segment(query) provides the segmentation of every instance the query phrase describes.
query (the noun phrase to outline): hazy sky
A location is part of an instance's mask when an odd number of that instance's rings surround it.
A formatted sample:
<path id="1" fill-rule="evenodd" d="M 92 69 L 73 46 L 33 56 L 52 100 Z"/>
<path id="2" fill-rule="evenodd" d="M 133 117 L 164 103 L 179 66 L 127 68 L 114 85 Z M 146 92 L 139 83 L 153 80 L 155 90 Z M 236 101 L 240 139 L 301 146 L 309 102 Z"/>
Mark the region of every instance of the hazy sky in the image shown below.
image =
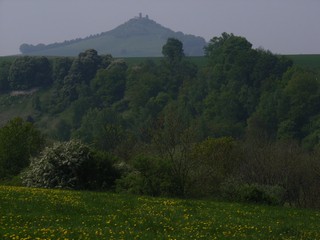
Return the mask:
<path id="1" fill-rule="evenodd" d="M 0 0 L 0 56 L 19 53 L 19 46 L 23 43 L 35 44 L 42 43 L 47 44 L 86 36 L 110 30 L 139 14 L 141 12 L 162 25 L 173 30 L 204 37 L 207 41 L 216 36 L 220 36 L 222 32 L 232 33 L 243 36 L 256 47 L 262 47 L 276 53 L 288 54 L 293 53 L 320 53 L 320 0 Z"/>

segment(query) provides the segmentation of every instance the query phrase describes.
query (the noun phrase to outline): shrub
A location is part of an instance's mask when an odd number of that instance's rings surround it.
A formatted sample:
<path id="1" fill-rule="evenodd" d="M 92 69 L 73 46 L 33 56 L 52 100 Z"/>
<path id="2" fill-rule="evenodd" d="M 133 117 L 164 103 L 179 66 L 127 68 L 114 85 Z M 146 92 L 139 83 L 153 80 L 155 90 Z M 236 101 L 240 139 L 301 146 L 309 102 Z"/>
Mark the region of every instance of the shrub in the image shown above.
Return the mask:
<path id="1" fill-rule="evenodd" d="M 279 186 L 275 185 L 276 186 L 267 185 L 251 184 L 247 184 L 232 178 L 227 180 L 222 184 L 220 189 L 222 197 L 229 200 L 236 201 L 248 202 L 253 203 L 259 203 L 271 205 L 283 205 L 285 196 L 285 189 Z"/>
<path id="2" fill-rule="evenodd" d="M 239 160 L 240 156 L 237 145 L 234 139 L 230 137 L 222 137 L 220 138 L 209 138 L 199 143 L 195 144 L 192 150 L 191 155 L 194 162 L 193 166 L 190 171 L 192 178 L 192 182 L 190 191 L 192 196 L 209 196 L 216 195 L 219 190 L 220 186 L 226 178 L 230 176 L 237 175 L 235 173 L 239 168 L 239 164 L 241 161 Z"/>
<path id="3" fill-rule="evenodd" d="M 38 158 L 33 158 L 29 168 L 23 173 L 23 182 L 26 186 L 33 187 L 56 188 L 81 189 L 87 189 L 110 188 L 117 176 L 117 172 L 113 167 L 109 156 L 101 153 L 94 152 L 87 146 L 76 140 L 72 140 L 68 142 L 60 142 L 56 143 L 51 147 L 47 147 Z"/>
<path id="4" fill-rule="evenodd" d="M 144 194 L 154 196 L 167 195 L 171 195 L 173 191 L 173 179 L 170 173 L 170 167 L 168 163 L 162 159 L 152 157 L 148 156 L 137 156 L 133 161 L 133 167 L 131 171 L 126 174 L 123 178 L 117 180 L 117 191 L 122 192 L 127 192 L 137 194 Z"/>
<path id="5" fill-rule="evenodd" d="M 227 200 L 236 201 L 240 201 L 241 199 L 240 190 L 242 185 L 244 184 L 241 179 L 235 178 L 236 177 L 231 177 L 226 179 L 225 180 L 225 181 L 221 183 L 220 187 L 220 191 L 221 197 Z"/>
<path id="6" fill-rule="evenodd" d="M 284 202 L 284 195 L 285 191 L 282 187 L 278 186 L 261 185 L 253 184 L 245 184 L 240 188 L 241 190 L 241 199 L 247 202 L 261 203 L 271 205 L 282 205 Z"/>
<path id="7" fill-rule="evenodd" d="M 143 186 L 142 182 L 143 182 L 141 174 L 137 171 L 133 171 L 128 173 L 121 178 L 116 180 L 116 192 L 121 193 L 139 194 L 143 194 Z"/>
<path id="8" fill-rule="evenodd" d="M 105 152 L 97 151 L 91 151 L 91 153 L 89 161 L 84 161 L 79 170 L 78 177 L 79 175 L 79 185 L 86 189 L 94 189 L 99 190 L 106 189 L 110 189 L 114 187 L 116 179 L 120 178 L 121 174 L 120 170 L 113 165 L 118 160 L 111 155 Z"/>

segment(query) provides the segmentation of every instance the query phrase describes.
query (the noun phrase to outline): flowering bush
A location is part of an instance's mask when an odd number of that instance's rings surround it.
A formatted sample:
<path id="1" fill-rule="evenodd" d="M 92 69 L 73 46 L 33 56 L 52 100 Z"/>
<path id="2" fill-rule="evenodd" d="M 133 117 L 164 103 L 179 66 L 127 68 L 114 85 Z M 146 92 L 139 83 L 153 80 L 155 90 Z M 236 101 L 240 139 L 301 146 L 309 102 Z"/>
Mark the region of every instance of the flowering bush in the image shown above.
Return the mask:
<path id="1" fill-rule="evenodd" d="M 119 173 L 113 166 L 114 159 L 110 155 L 99 152 L 93 152 L 90 148 L 79 141 L 75 140 L 72 140 L 68 142 L 59 142 L 50 147 L 47 147 L 37 158 L 33 158 L 29 167 L 22 175 L 24 185 L 31 187 L 56 188 L 79 189 L 93 189 L 110 188 L 113 186 L 115 179 L 119 177 Z"/>
<path id="2" fill-rule="evenodd" d="M 78 183 L 80 182 L 79 175 L 81 168 L 85 162 L 90 160 L 91 157 L 90 148 L 78 141 L 73 140 L 68 142 L 55 143 L 52 147 L 48 147 L 44 149 L 40 156 L 31 160 L 30 167 L 24 172 L 23 177 L 23 183 L 27 186 L 33 187 L 56 188 L 76 188 L 80 187 Z"/>

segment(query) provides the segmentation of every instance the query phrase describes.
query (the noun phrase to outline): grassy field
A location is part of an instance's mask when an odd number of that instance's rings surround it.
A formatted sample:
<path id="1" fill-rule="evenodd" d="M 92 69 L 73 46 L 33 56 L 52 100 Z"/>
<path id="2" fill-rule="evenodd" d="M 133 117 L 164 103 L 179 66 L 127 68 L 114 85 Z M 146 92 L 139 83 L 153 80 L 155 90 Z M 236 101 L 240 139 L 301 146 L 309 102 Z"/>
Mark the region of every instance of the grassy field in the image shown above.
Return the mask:
<path id="1" fill-rule="evenodd" d="M 320 54 L 310 54 L 306 55 L 303 54 L 299 55 L 285 55 L 289 58 L 293 60 L 294 64 L 295 64 L 302 67 L 315 68 L 320 68 Z"/>
<path id="2" fill-rule="evenodd" d="M 269 239 L 296 239 L 311 240 L 320 239 L 320 212 L 310 210 L 229 203 L 210 201 L 167 199 L 105 193 L 35 189 L 9 186 L 0 186 L 0 239 Z"/>

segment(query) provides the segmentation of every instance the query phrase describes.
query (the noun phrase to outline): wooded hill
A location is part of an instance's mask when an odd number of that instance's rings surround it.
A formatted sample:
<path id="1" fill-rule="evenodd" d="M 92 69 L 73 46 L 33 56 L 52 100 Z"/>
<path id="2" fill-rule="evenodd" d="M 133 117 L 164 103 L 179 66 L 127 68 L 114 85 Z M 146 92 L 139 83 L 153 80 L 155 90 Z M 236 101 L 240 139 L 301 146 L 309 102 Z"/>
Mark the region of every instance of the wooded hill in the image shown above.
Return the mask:
<path id="1" fill-rule="evenodd" d="M 206 44 L 204 38 L 191 35 L 187 35 L 180 32 L 175 32 L 168 28 L 164 27 L 147 17 L 140 16 L 132 19 L 110 31 L 104 32 L 87 37 L 56 43 L 46 45 L 42 44 L 35 45 L 23 44 L 20 47 L 20 51 L 24 54 L 38 56 L 76 56 L 87 49 L 95 49 L 100 54 L 111 54 L 115 57 L 147 57 L 162 56 L 161 50 L 167 39 L 171 37 L 178 39 L 183 42 L 185 54 L 189 56 L 200 56 L 204 55 L 203 49 Z"/>
<path id="2" fill-rule="evenodd" d="M 0 174 L 16 174 L 29 164 L 29 156 L 34 155 L 42 138 L 33 128 L 39 129 L 50 141 L 63 141 L 44 152 L 41 159 L 50 159 L 46 156 L 68 156 L 72 162 L 84 155 L 87 171 L 80 171 L 78 184 L 69 185 L 65 178 L 51 182 L 40 176 L 57 176 L 56 172 L 41 174 L 52 167 L 37 166 L 37 161 L 33 162 L 33 167 L 26 176 L 28 184 L 54 187 L 89 188 L 101 188 L 107 186 L 138 194 L 203 197 L 220 196 L 237 200 L 246 200 L 276 204 L 288 203 L 301 206 L 320 207 L 320 164 L 319 159 L 320 107 L 320 83 L 319 70 L 294 66 L 292 60 L 261 49 L 253 49 L 252 44 L 243 37 L 225 33 L 220 36 L 212 38 L 206 49 L 205 63 L 197 65 L 185 57 L 182 42 L 172 38 L 168 39 L 162 49 L 163 58 L 154 61 L 150 59 L 137 63 L 127 64 L 124 60 L 116 59 L 109 55 L 100 55 L 93 49 L 87 50 L 72 58 L 63 57 L 53 58 L 23 56 L 0 63 L 0 85 L 3 93 L 0 98 L 1 119 L 8 120 L 18 116 L 24 117 L 26 123 L 18 119 L 3 123 L 0 133 L 0 166 L 5 166 Z M 84 152 L 77 152 L 79 143 L 63 143 L 75 138 L 104 154 L 82 154 L 91 150 L 83 146 Z M 38 90 L 31 95 L 9 96 L 12 91 L 28 91 L 32 89 Z M 110 162 L 104 162 L 105 157 L 114 159 L 121 172 L 110 169 Z M 24 164 L 11 164 L 24 159 Z M 67 174 L 77 172 L 71 169 Z M 15 136 L 21 136 L 19 142 Z M 106 180 L 109 173 L 112 178 Z"/>

